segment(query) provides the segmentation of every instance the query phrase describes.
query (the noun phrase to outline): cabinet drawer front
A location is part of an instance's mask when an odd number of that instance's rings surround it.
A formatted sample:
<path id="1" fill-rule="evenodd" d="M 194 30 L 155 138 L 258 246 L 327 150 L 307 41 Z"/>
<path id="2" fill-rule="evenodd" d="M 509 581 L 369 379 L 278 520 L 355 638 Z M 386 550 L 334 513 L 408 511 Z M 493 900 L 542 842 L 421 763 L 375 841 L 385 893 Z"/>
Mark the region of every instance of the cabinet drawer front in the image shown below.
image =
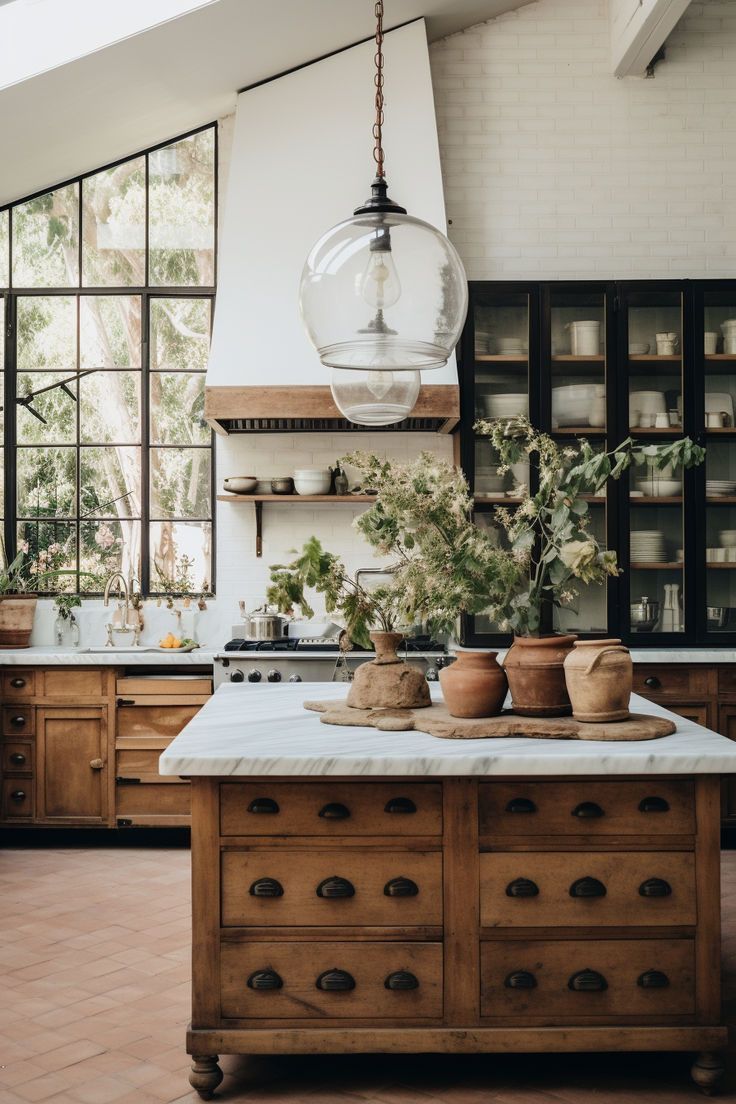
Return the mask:
<path id="1" fill-rule="evenodd" d="M 32 773 L 34 768 L 34 744 L 29 741 L 6 740 L 2 746 L 2 774 Z"/>
<path id="2" fill-rule="evenodd" d="M 160 776 L 159 771 L 159 759 L 162 751 L 158 749 L 120 749 L 116 750 L 116 777 L 121 776 L 128 778 L 138 778 L 142 781 L 157 781 L 173 783 L 174 779 L 170 776 Z"/>
<path id="3" fill-rule="evenodd" d="M 346 1019 L 357 1018 L 439 1018 L 442 1013 L 442 946 L 430 943 L 311 942 L 269 942 L 244 944 L 222 943 L 221 960 L 221 1013 L 224 1018 L 269 1019 L 312 1019 L 320 1023 L 326 1018 Z"/>
<path id="4" fill-rule="evenodd" d="M 719 696 L 736 694 L 736 665 L 725 667 L 718 668 L 718 686 Z"/>
<path id="5" fill-rule="evenodd" d="M 690 697 L 707 697 L 709 693 L 709 669 L 706 665 L 678 666 L 669 664 L 649 665 L 636 664 L 634 668 L 633 679 L 633 688 L 634 692 L 650 698 L 661 698 L 669 696 L 682 699 Z"/>
<path id="6" fill-rule="evenodd" d="M 500 836 L 530 836 L 567 835 L 604 836 L 608 834 L 647 835 L 690 834 L 695 832 L 693 783 L 689 781 L 671 782 L 653 778 L 645 781 L 596 782 L 583 779 L 573 782 L 503 782 L 479 785 L 479 814 L 481 835 Z"/>
<path id="7" fill-rule="evenodd" d="M 3 780 L 2 787 L 2 814 L 4 819 L 29 819 L 33 817 L 34 811 L 33 783 L 31 779 L 11 779 Z"/>
<path id="8" fill-rule="evenodd" d="M 352 851 L 346 850 L 291 852 L 285 850 L 261 851 L 225 851 L 222 856 L 222 912 L 224 926 L 269 924 L 294 926 L 395 925 L 442 924 L 442 855 L 438 853 Z"/>
<path id="9" fill-rule="evenodd" d="M 39 672 L 38 685 L 38 695 L 45 698 L 66 699 L 103 698 L 106 694 L 106 672 L 100 669 L 81 669 L 72 670 L 60 668 L 48 668 Z"/>
<path id="10" fill-rule="evenodd" d="M 694 856 L 689 852 L 518 852 L 482 854 L 480 858 L 481 886 L 481 923 L 483 927 L 583 926 L 692 925 L 696 923 Z"/>
<path id="11" fill-rule="evenodd" d="M 116 785 L 115 805 L 116 817 L 151 815 L 155 816 L 166 815 L 190 815 L 191 789 L 189 783 L 157 783 L 130 785 Z"/>
<path id="12" fill-rule="evenodd" d="M 3 706 L 2 711 L 2 733 L 6 736 L 34 735 L 35 710 L 32 706 L 19 704 L 11 706 Z"/>
<path id="13" fill-rule="evenodd" d="M 7 668 L 2 673 L 2 697 L 5 702 L 30 698 L 34 696 L 36 683 L 36 672 L 32 670 L 13 668 Z"/>
<path id="14" fill-rule="evenodd" d="M 212 695 L 212 678 L 200 676 L 156 677 L 140 677 L 128 676 L 116 679 L 116 695 L 124 697 L 154 695 L 175 695 L 186 697 L 193 695 Z"/>
<path id="15" fill-rule="evenodd" d="M 427 783 L 270 783 L 266 780 L 262 783 L 225 783 L 220 786 L 222 835 L 293 835 L 337 837 L 360 835 L 440 835 L 442 830 L 442 785 Z"/>
<path id="16" fill-rule="evenodd" d="M 202 705 L 139 705 L 133 706 L 118 706 L 116 711 L 117 735 L 118 739 L 161 739 L 172 740 L 198 712 Z"/>
<path id="17" fill-rule="evenodd" d="M 483 942 L 481 949 L 481 1016 L 507 1019 L 540 1017 L 583 1018 L 689 1016 L 695 1011 L 694 979 L 694 943 L 690 940 L 658 940 L 515 941 Z"/>

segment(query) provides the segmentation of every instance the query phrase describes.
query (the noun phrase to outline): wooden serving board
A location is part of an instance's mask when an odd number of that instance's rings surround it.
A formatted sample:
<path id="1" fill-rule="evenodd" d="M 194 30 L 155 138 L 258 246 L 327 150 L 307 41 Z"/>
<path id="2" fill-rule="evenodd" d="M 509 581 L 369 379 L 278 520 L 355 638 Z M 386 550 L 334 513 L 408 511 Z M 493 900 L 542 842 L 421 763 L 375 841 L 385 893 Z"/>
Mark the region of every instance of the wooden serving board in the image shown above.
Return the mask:
<path id="1" fill-rule="evenodd" d="M 675 733 L 676 725 L 667 719 L 648 715 L 632 714 L 627 721 L 595 723 L 580 722 L 571 717 L 531 718 L 505 712 L 498 716 L 478 719 L 463 719 L 452 717 L 444 703 L 434 703 L 429 707 L 418 709 L 358 709 L 348 706 L 346 702 L 324 701 L 305 701 L 303 707 L 321 714 L 321 721 L 326 724 L 375 728 L 382 731 L 421 731 L 440 738 L 456 739 L 500 738 L 517 736 L 544 739 L 558 739 L 630 742 L 656 739 Z"/>

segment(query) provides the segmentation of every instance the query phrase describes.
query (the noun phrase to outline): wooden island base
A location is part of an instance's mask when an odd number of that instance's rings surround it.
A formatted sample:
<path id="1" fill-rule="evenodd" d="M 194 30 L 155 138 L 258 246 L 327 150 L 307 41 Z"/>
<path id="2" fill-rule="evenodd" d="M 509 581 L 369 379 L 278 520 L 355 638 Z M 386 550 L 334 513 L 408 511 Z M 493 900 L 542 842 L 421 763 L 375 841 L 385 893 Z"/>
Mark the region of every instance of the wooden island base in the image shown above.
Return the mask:
<path id="1" fill-rule="evenodd" d="M 580 778 L 414 779 L 220 779 L 193 777 L 193 1018 L 186 1045 L 194 1060 L 190 1083 L 206 1100 L 222 1080 L 218 1054 L 445 1052 L 449 1054 L 604 1051 L 694 1051 L 693 1079 L 704 1092 L 712 1092 L 725 1069 L 719 1054 L 728 1039 L 720 1014 L 719 780 L 716 776 Z"/>

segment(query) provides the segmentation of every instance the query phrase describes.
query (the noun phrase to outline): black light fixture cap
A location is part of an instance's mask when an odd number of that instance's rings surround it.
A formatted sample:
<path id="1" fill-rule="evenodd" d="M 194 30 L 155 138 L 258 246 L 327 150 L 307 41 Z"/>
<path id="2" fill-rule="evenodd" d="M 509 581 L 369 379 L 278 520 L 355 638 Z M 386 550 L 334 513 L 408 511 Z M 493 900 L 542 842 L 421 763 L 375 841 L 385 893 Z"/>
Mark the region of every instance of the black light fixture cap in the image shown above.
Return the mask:
<path id="1" fill-rule="evenodd" d="M 365 203 L 355 208 L 354 215 L 358 216 L 363 214 L 380 213 L 407 214 L 406 209 L 394 202 L 387 194 L 387 182 L 384 176 L 375 176 L 371 186 L 371 195 Z"/>

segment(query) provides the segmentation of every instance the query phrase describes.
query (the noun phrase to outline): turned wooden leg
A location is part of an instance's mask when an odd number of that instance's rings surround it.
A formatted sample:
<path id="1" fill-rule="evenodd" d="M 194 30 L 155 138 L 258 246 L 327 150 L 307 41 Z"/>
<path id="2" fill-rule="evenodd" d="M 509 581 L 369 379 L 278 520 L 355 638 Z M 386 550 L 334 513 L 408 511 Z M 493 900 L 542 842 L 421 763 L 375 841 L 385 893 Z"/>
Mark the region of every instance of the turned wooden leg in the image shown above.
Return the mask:
<path id="1" fill-rule="evenodd" d="M 192 1055 L 192 1066 L 189 1078 L 190 1083 L 204 1101 L 212 1098 L 216 1089 L 223 1079 L 223 1074 L 218 1064 L 218 1055 L 206 1055 L 202 1056 Z"/>
<path id="2" fill-rule="evenodd" d="M 714 1092 L 725 1071 L 724 1061 L 718 1053 L 705 1051 L 698 1054 L 691 1069 L 691 1075 L 693 1080 L 703 1093 L 710 1095 Z"/>

